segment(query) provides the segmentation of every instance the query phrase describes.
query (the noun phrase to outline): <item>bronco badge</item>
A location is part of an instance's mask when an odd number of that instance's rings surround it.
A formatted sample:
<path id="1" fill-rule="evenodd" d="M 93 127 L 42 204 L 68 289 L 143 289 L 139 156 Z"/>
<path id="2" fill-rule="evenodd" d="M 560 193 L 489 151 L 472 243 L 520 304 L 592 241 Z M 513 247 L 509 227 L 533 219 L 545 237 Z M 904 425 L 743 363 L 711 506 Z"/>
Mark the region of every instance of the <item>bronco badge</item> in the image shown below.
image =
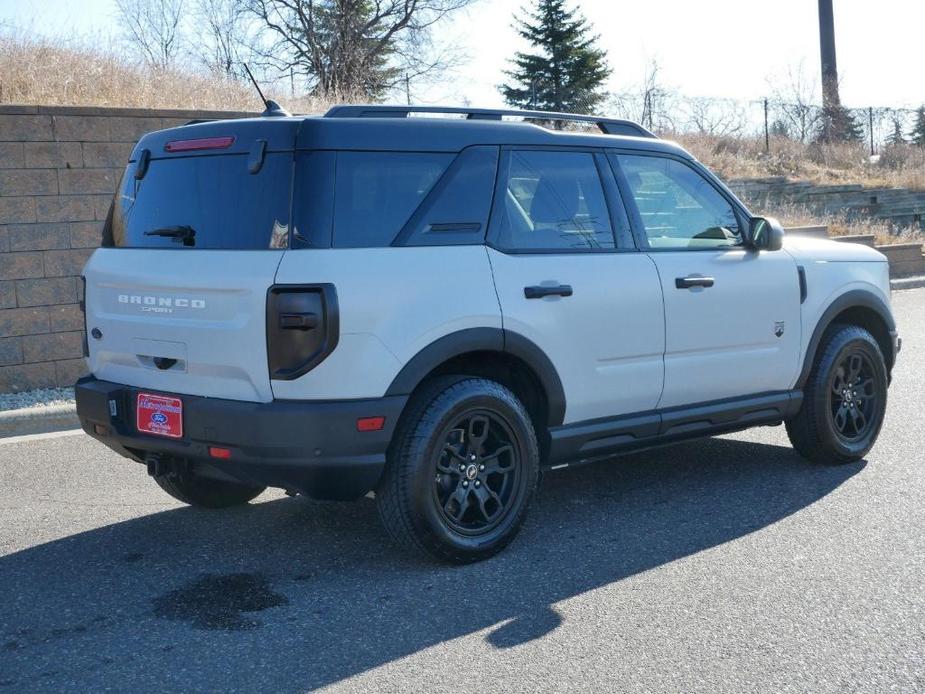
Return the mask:
<path id="1" fill-rule="evenodd" d="M 784 334 L 785 328 L 785 321 L 776 321 L 774 325 L 774 333 L 776 337 L 780 338 Z"/>

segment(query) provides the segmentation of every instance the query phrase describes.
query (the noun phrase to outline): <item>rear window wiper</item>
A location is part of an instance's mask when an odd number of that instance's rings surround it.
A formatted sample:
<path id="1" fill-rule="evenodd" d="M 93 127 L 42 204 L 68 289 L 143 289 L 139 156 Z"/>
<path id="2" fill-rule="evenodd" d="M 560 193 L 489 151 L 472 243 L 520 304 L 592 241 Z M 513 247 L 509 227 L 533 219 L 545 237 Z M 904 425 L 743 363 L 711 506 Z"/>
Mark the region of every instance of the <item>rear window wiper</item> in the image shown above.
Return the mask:
<path id="1" fill-rule="evenodd" d="M 192 247 L 195 243 L 195 231 L 190 225 L 180 225 L 158 228 L 144 232 L 144 236 L 153 236 L 170 238 L 182 241 L 183 245 Z"/>

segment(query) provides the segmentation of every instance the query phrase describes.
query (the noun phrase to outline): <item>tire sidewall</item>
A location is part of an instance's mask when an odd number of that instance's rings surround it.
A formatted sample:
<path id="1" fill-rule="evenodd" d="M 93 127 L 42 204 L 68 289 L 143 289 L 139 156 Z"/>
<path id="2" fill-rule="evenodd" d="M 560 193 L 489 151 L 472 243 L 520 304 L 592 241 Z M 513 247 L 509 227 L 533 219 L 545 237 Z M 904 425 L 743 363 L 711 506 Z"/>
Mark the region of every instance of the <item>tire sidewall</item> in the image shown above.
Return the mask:
<path id="1" fill-rule="evenodd" d="M 522 522 L 534 494 L 538 478 L 538 450 L 532 425 L 523 408 L 511 393 L 494 383 L 506 397 L 497 397 L 478 387 L 479 381 L 473 381 L 471 393 L 454 398 L 445 391 L 433 401 L 437 407 L 430 416 L 419 421 L 412 434 L 419 443 L 412 450 L 413 460 L 404 461 L 415 466 L 410 485 L 412 521 L 424 543 L 476 558 L 499 551 L 513 538 Z M 462 534 L 447 525 L 434 497 L 433 488 L 436 471 L 435 462 L 444 445 L 444 432 L 455 420 L 475 410 L 488 411 L 503 420 L 513 434 L 515 451 L 520 471 L 505 517 L 498 525 L 483 535 L 471 536 Z"/>

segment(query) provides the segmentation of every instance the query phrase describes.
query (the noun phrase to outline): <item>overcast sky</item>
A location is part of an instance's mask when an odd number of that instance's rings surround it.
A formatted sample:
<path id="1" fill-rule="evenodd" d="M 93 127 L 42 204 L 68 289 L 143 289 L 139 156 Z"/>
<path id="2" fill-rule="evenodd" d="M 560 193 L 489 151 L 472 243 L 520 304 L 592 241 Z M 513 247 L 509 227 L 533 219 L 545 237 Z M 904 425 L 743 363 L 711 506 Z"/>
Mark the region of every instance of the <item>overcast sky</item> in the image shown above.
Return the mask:
<path id="1" fill-rule="evenodd" d="M 807 74 L 817 80 L 819 56 L 816 0 L 650 0 L 646 2 L 623 0 L 585 0 L 576 2 L 600 37 L 600 46 L 607 50 L 613 73 L 609 87 L 614 90 L 641 81 L 647 63 L 654 58 L 661 64 L 663 82 L 686 95 L 756 99 L 768 94 L 768 78 L 787 74 L 788 68 L 804 61 Z M 925 101 L 925 0 L 835 0 L 836 39 L 843 100 L 849 106 L 916 106 Z M 503 104 L 495 87 L 504 79 L 502 72 L 514 50 L 523 47 L 510 25 L 524 3 L 520 0 L 481 0 L 468 11 L 438 29 L 438 38 L 455 42 L 469 58 L 455 79 L 417 94 L 420 100 L 449 104 L 467 98 L 473 106 L 497 106 Z M 117 32 L 113 0 L 0 0 L 0 20 L 33 26 L 44 33 L 59 35 Z"/>

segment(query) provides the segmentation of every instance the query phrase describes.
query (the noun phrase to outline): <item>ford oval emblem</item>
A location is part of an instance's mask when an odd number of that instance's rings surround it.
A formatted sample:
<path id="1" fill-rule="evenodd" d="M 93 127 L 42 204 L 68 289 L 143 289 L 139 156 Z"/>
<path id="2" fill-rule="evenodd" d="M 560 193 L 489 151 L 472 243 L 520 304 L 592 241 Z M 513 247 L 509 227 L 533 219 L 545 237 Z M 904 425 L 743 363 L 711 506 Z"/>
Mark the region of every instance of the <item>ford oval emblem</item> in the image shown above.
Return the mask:
<path id="1" fill-rule="evenodd" d="M 154 412 L 151 416 L 151 421 L 156 424 L 163 425 L 167 423 L 168 419 L 164 413 L 160 412 Z"/>

